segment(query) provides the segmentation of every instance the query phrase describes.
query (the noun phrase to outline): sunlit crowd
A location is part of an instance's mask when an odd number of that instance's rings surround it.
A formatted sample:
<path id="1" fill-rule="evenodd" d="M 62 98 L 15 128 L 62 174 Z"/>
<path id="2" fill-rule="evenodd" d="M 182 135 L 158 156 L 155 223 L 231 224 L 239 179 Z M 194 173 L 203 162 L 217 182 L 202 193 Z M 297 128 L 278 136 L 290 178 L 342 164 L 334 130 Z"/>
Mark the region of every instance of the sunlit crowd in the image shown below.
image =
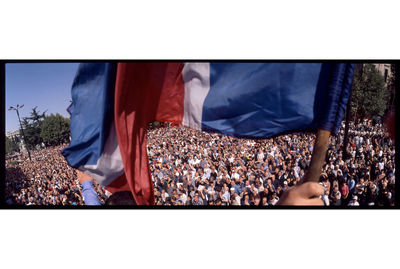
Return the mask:
<path id="1" fill-rule="evenodd" d="M 297 184 L 304 177 L 311 160 L 315 135 L 303 133 L 285 135 L 270 139 L 257 140 L 241 139 L 215 134 L 201 132 L 181 127 L 167 127 L 163 128 L 152 128 L 148 135 L 148 152 L 154 187 L 156 205 L 177 205 L 266 206 L 274 206 L 287 189 Z M 395 151 L 394 142 L 388 138 L 382 124 L 366 120 L 350 123 L 349 139 L 347 152 L 343 152 L 344 123 L 337 136 L 331 136 L 328 150 L 320 181 L 326 193 L 321 197 L 326 205 L 335 206 L 394 206 L 395 196 Z"/>
<path id="2" fill-rule="evenodd" d="M 84 205 L 84 200 L 81 193 L 82 189 L 77 178 L 76 171 L 68 165 L 60 151 L 68 145 L 60 145 L 60 146 L 31 151 L 31 162 L 26 154 L 18 154 L 6 161 L 6 172 L 5 193 L 6 203 L 10 204 L 33 205 Z M 100 201 L 104 202 L 107 197 L 103 188 L 94 182 L 94 187 L 98 195 Z"/>
<path id="3" fill-rule="evenodd" d="M 299 133 L 279 136 L 274 138 L 257 140 L 235 138 L 222 135 L 202 132 L 178 126 L 156 127 L 149 128 L 147 150 L 154 189 L 156 205 L 185 205 L 204 206 L 209 205 L 232 206 L 275 206 L 284 192 L 297 184 L 305 175 L 311 160 L 315 134 Z M 344 135 L 344 123 L 337 136 L 331 136 L 324 166 L 319 183 L 324 187 L 325 193 L 321 198 L 328 206 L 393 206 L 395 199 L 395 143 L 388 137 L 382 124 L 366 120 L 350 123 L 347 151 L 343 151 Z M 60 146 L 38 150 L 31 152 L 32 160 L 26 155 L 18 154 L 6 161 L 5 199 L 7 204 L 35 205 L 85 205 L 75 169 L 69 167 L 60 151 L 68 145 Z M 95 182 L 94 187 L 101 204 L 111 195 Z"/>

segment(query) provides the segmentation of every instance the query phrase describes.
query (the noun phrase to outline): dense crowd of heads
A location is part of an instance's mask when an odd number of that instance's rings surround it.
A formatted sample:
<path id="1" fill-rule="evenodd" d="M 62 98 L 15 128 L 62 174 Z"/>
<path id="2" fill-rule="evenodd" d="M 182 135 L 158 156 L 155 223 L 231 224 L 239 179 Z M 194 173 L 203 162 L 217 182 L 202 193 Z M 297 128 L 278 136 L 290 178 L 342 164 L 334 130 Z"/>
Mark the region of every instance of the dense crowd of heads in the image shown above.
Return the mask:
<path id="1" fill-rule="evenodd" d="M 344 205 L 355 206 L 359 205 L 368 206 L 390 206 L 394 205 L 395 199 L 395 144 L 388 136 L 384 126 L 380 123 L 374 124 L 370 121 L 359 121 L 355 122 L 351 122 L 349 128 L 349 144 L 347 150 L 347 155 L 343 156 L 343 154 L 340 150 L 340 146 L 343 142 L 343 136 L 344 132 L 342 129 L 337 139 L 333 138 L 332 143 L 328 149 L 326 163 L 321 179 L 322 183 L 326 190 L 326 194 L 324 198 L 332 205 Z"/>
<path id="2" fill-rule="evenodd" d="M 153 127 L 149 130 L 147 148 L 155 195 L 156 205 L 219 205 L 268 206 L 275 205 L 286 190 L 300 182 L 310 164 L 315 136 L 314 134 L 300 133 L 280 136 L 269 139 L 256 140 L 235 138 L 218 134 L 207 133 L 181 127 L 171 127 L 159 128 Z M 382 124 L 369 121 L 350 122 L 347 151 L 343 152 L 344 124 L 337 136 L 331 136 L 320 182 L 326 191 L 322 198 L 326 205 L 343 206 L 361 205 L 366 206 L 394 206 L 395 196 L 395 155 L 394 142 L 388 138 Z M 5 194 L 7 204 L 38 205 L 84 205 L 79 182 L 75 170 L 68 166 L 60 151 L 65 145 L 33 151 L 31 162 L 26 155 L 17 155 L 6 161 L 6 170 Z M 94 187 L 102 204 L 110 194 L 95 182 Z"/>
<path id="3" fill-rule="evenodd" d="M 206 133 L 180 127 L 168 127 L 164 128 L 152 128 L 148 135 L 148 153 L 155 193 L 156 205 L 241 205 L 264 206 L 275 205 L 284 191 L 300 182 L 310 164 L 315 136 L 314 134 L 299 133 L 260 140 L 240 139 L 216 134 Z M 394 205 L 395 188 L 394 163 L 394 142 L 388 138 L 382 124 L 369 121 L 350 122 L 349 139 L 347 153 L 343 152 L 344 124 L 337 136 L 331 136 L 322 175 L 320 181 L 326 192 L 322 198 L 326 205 L 363 205 L 367 206 L 378 205 Z"/>
<path id="4" fill-rule="evenodd" d="M 6 161 L 6 172 L 5 193 L 6 203 L 10 204 L 33 205 L 84 205 L 83 198 L 81 192 L 82 189 L 77 178 L 76 171 L 68 165 L 60 151 L 68 145 L 60 145 L 60 146 L 42 149 L 31 152 L 31 162 L 27 155 L 17 155 Z M 95 183 L 94 187 L 98 194 L 100 201 L 104 201 L 107 197 L 103 188 Z"/>

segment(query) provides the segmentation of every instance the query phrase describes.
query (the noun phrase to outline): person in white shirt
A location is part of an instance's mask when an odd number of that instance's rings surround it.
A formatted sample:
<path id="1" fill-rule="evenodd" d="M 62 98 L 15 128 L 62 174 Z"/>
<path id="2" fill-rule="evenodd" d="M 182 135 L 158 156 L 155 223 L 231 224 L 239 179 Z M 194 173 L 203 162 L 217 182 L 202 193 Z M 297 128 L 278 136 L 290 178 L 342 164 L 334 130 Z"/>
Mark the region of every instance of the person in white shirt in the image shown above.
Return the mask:
<path id="1" fill-rule="evenodd" d="M 198 156 L 194 156 L 194 165 L 196 165 L 200 163 L 200 160 L 196 157 Z"/>
<path id="2" fill-rule="evenodd" d="M 299 168 L 297 161 L 295 164 L 295 167 L 293 168 L 294 170 L 295 177 L 299 177 L 300 167 Z"/>
<path id="3" fill-rule="evenodd" d="M 207 179 L 209 179 L 211 175 L 211 169 L 210 169 L 208 164 L 206 164 L 204 168 L 204 172 L 205 174 Z"/>
<path id="4" fill-rule="evenodd" d="M 378 165 L 379 170 L 383 170 L 384 168 L 384 164 L 383 160 L 379 162 Z"/>
<path id="5" fill-rule="evenodd" d="M 353 195 L 352 199 L 348 204 L 348 206 L 359 206 L 359 204 L 357 200 L 358 200 L 358 197 L 355 195 Z"/>
<path id="6" fill-rule="evenodd" d="M 259 149 L 259 153 L 257 155 L 257 161 L 262 162 L 264 158 L 264 152 L 263 154 L 262 149 Z"/>
<path id="7" fill-rule="evenodd" d="M 237 172 L 236 170 L 232 175 L 232 179 L 235 179 L 236 180 L 240 178 L 240 176 Z"/>
<path id="8" fill-rule="evenodd" d="M 161 198 L 163 202 L 165 202 L 167 197 L 169 197 L 168 193 L 163 189 L 162 188 L 161 194 Z"/>
<path id="9" fill-rule="evenodd" d="M 193 157 L 192 154 L 189 158 L 188 163 L 191 165 L 195 164 L 194 163 Z"/>

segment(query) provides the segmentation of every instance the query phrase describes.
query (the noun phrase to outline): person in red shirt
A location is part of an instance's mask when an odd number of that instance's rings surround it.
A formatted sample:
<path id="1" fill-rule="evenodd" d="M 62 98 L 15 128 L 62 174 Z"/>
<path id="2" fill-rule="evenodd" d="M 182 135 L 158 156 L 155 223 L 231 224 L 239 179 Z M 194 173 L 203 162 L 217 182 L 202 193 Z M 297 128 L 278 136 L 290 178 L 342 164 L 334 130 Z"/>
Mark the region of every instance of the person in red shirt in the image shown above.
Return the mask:
<path id="1" fill-rule="evenodd" d="M 349 190 L 348 186 L 346 182 L 343 182 L 343 184 L 341 188 L 342 200 L 345 201 L 347 200 L 349 194 Z"/>

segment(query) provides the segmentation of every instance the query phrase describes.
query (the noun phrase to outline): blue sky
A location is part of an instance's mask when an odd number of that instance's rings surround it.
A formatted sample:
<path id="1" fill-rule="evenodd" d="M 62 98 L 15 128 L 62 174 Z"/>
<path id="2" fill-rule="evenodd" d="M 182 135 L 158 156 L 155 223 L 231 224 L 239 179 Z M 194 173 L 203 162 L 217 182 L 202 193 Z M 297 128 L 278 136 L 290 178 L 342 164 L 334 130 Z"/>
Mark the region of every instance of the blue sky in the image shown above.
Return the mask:
<path id="1" fill-rule="evenodd" d="M 15 111 L 8 111 L 8 107 L 25 104 L 20 111 L 21 121 L 23 117 L 29 116 L 35 105 L 40 112 L 47 110 L 46 115 L 59 113 L 65 117 L 69 117 L 67 110 L 70 103 L 71 97 L 71 88 L 74 77 L 78 67 L 79 63 L 11 63 L 5 65 L 6 72 L 5 76 L 6 82 L 5 86 L 6 104 L 6 132 L 17 130 L 19 126 L 17 115 Z"/>

